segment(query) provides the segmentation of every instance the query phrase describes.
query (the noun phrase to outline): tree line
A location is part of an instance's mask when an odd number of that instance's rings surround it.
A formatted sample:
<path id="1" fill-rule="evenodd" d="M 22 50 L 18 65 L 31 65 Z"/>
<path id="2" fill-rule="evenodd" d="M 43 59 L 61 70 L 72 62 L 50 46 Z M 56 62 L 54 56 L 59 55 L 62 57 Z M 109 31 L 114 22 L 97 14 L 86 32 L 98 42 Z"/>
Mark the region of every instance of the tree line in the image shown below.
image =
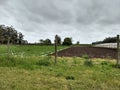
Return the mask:
<path id="1" fill-rule="evenodd" d="M 0 44 L 9 44 L 7 43 L 12 44 L 24 44 L 29 43 L 27 41 L 23 39 L 24 35 L 20 32 L 19 33 L 16 29 L 15 31 L 15 28 L 12 27 L 14 26 L 10 26 L 0 25 Z"/>
<path id="2" fill-rule="evenodd" d="M 63 42 L 62 43 L 61 37 L 57 35 L 57 45 L 72 45 L 73 43 L 72 42 L 72 38 L 70 37 L 65 37 Z M 51 40 L 47 38 L 48 39 L 43 40 L 45 39 L 40 39 L 39 42 L 40 45 L 52 45 L 52 44 Z"/>
<path id="3" fill-rule="evenodd" d="M 105 40 L 93 42 L 92 45 L 105 43 L 116 43 L 117 41 L 117 37 L 108 37 L 104 39 Z"/>
<path id="4" fill-rule="evenodd" d="M 9 44 L 7 43 L 12 44 L 28 44 L 27 40 L 24 40 L 23 36 L 24 38 L 24 36 L 20 31 L 19 33 L 16 29 L 15 31 L 15 28 L 12 27 L 14 26 L 10 26 L 0 25 L 0 44 Z M 72 38 L 70 37 L 65 37 L 63 42 L 62 43 L 61 37 L 57 35 L 57 45 L 72 45 L 73 43 L 72 42 Z M 39 43 L 36 44 L 43 45 L 53 45 L 53 44 L 50 39 L 46 38 L 48 39 L 41 39 L 40 38 Z M 35 44 L 37 43 L 32 43 Z M 77 43 L 79 43 L 78 41 Z"/>

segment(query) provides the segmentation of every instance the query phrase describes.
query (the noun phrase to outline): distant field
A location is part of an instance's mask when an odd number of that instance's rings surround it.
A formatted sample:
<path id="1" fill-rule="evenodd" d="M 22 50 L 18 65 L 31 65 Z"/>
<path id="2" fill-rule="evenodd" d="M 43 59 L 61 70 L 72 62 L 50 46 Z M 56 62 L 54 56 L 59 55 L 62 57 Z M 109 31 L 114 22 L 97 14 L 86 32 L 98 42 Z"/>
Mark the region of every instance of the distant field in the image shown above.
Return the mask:
<path id="1" fill-rule="evenodd" d="M 29 55 L 37 55 L 35 56 L 40 55 L 41 56 L 42 55 L 46 55 L 54 52 L 54 46 L 47 46 L 33 45 L 10 45 L 10 53 L 13 55 L 26 55 L 24 56 Z M 5 45 L 0 45 L 0 55 L 5 55 L 7 52 L 7 46 Z M 58 50 L 60 50 L 69 47 L 67 46 L 58 46 Z"/>

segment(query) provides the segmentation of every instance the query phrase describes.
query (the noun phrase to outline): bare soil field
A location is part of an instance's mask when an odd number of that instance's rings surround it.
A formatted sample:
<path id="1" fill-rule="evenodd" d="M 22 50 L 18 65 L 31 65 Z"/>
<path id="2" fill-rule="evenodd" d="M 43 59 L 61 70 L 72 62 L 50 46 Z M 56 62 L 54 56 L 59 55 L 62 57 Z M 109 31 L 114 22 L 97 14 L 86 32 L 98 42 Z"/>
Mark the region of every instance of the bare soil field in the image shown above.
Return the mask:
<path id="1" fill-rule="evenodd" d="M 116 49 L 104 48 L 90 47 L 70 47 L 72 48 L 68 48 L 58 52 L 58 56 L 63 57 L 63 56 L 66 57 L 74 57 L 75 56 L 80 57 L 84 55 L 87 55 L 91 58 L 111 58 L 116 59 L 117 57 L 117 50 Z"/>

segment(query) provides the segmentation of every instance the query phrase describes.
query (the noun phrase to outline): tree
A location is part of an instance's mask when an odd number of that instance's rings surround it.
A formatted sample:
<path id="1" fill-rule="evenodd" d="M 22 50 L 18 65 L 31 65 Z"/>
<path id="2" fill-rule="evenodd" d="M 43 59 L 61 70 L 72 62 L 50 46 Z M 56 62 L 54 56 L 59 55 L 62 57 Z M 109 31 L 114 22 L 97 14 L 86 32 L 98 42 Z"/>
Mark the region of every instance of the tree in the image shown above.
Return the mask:
<path id="1" fill-rule="evenodd" d="M 41 46 L 42 45 L 51 45 L 52 43 L 50 39 L 44 39 L 46 40 L 41 39 L 39 41 Z"/>
<path id="2" fill-rule="evenodd" d="M 72 45 L 72 38 L 66 37 L 63 42 L 63 45 Z"/>
<path id="3" fill-rule="evenodd" d="M 44 41 L 45 40 L 41 39 L 39 41 L 41 45 L 44 45 Z"/>
<path id="4" fill-rule="evenodd" d="M 51 45 L 51 40 L 50 39 L 46 39 L 45 41 L 44 39 L 44 45 Z"/>
<path id="5" fill-rule="evenodd" d="M 77 40 L 76 45 L 79 45 L 81 43 L 78 41 Z"/>
<path id="6" fill-rule="evenodd" d="M 117 41 L 117 37 L 108 37 L 104 39 L 105 40 L 93 42 L 92 45 L 105 43 L 116 43 Z"/>
<path id="7" fill-rule="evenodd" d="M 8 26 L 4 28 L 5 30 L 3 33 L 4 37 L 7 41 L 7 46 L 8 50 L 7 48 L 8 52 L 8 58 L 9 60 L 10 52 L 10 43 L 15 40 L 12 40 L 16 37 L 17 39 L 16 33 L 17 35 L 17 31 L 11 26 L 11 27 Z"/>
<path id="8" fill-rule="evenodd" d="M 8 27 L 10 26 L 0 25 L 0 44 L 8 44 L 8 43 L 12 44 L 16 44 L 20 43 L 18 44 L 25 43 L 23 39 L 23 34 L 22 33 L 18 33 L 17 30 L 14 29 L 13 26 Z"/>
<path id="9" fill-rule="evenodd" d="M 20 31 L 18 37 L 19 44 L 22 44 L 23 42 L 22 43 L 23 39 L 23 35 Z"/>
<path id="10" fill-rule="evenodd" d="M 3 36 L 4 33 L 4 29 L 2 28 L 6 26 L 3 25 L 0 25 L 0 44 L 3 44 L 4 40 L 4 34 Z"/>
<path id="11" fill-rule="evenodd" d="M 61 43 L 61 37 L 57 35 L 56 37 L 57 39 L 57 45 L 61 45 L 62 41 Z"/>

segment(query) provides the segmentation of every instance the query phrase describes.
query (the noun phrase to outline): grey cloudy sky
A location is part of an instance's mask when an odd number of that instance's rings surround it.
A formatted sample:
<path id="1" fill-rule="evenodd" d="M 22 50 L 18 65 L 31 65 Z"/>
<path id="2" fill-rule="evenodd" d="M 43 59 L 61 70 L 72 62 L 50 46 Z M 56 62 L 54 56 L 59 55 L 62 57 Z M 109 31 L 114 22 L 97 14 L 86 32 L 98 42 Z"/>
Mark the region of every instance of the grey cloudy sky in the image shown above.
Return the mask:
<path id="1" fill-rule="evenodd" d="M 0 0 L 0 24 L 4 24 L 8 26 L 13 26 L 17 31 L 22 32 L 25 36 L 24 38 L 28 40 L 30 42 L 37 42 L 39 39 L 50 38 L 53 42 L 55 34 L 57 34 L 62 37 L 63 40 L 65 36 L 72 37 L 72 38 L 74 42 L 79 41 L 81 42 L 79 43 L 91 43 L 91 42 L 104 39 L 105 37 L 114 36 L 117 34 L 120 34 L 120 0 Z"/>

